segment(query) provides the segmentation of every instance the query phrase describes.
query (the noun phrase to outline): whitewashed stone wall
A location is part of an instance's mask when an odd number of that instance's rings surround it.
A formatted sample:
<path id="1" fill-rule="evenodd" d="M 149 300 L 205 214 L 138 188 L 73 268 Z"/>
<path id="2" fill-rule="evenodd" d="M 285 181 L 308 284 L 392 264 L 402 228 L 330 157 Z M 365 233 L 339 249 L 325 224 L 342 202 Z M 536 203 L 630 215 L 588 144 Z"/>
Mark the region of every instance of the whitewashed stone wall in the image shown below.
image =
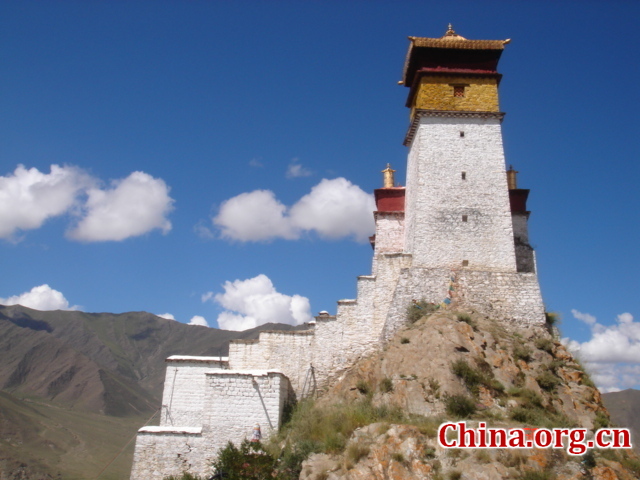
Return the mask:
<path id="1" fill-rule="evenodd" d="M 245 439 L 250 439 L 254 424 L 259 423 L 265 439 L 279 427 L 285 403 L 292 399 L 292 391 L 288 380 L 282 373 L 262 370 L 250 371 L 213 370 L 203 374 L 205 386 L 204 396 L 205 402 L 200 413 L 202 424 L 197 427 L 171 426 L 144 427 L 137 434 L 131 480 L 160 480 L 169 475 L 181 475 L 185 472 L 206 477 L 212 473 L 211 465 L 220 450 L 230 441 L 238 445 Z"/>
<path id="2" fill-rule="evenodd" d="M 466 259 L 470 268 L 482 270 L 516 272 L 511 213 L 507 186 L 500 120 L 496 118 L 453 118 L 429 117 L 425 115 L 421 117 L 416 133 L 410 148 L 407 183 L 405 243 L 408 253 L 412 254 L 414 266 L 436 268 L 459 268 Z"/>
<path id="3" fill-rule="evenodd" d="M 202 428 L 154 427 L 145 427 L 139 430 L 136 440 L 134 455 L 134 461 L 130 479 L 135 480 L 161 480 L 167 476 L 181 476 L 183 472 L 189 472 L 195 475 L 204 476 L 212 471 L 208 464 L 210 455 L 206 446 L 206 440 L 202 434 Z"/>
<path id="4" fill-rule="evenodd" d="M 260 423 L 262 434 L 265 439 L 279 428 L 284 405 L 289 399 L 290 385 L 286 377 L 281 372 L 261 371 L 230 371 L 211 372 L 207 374 L 207 398 L 203 430 L 205 435 L 211 434 L 213 451 L 223 448 L 229 440 L 238 445 L 245 439 L 250 439 L 253 427 L 256 423 Z"/>
<path id="5" fill-rule="evenodd" d="M 163 401 L 160 420 L 160 426 L 200 427 L 202 423 L 202 417 L 205 395 L 205 373 L 209 371 L 228 368 L 228 357 L 204 357 L 182 356 L 172 356 L 166 359 L 167 366 L 166 370 L 163 394 Z"/>

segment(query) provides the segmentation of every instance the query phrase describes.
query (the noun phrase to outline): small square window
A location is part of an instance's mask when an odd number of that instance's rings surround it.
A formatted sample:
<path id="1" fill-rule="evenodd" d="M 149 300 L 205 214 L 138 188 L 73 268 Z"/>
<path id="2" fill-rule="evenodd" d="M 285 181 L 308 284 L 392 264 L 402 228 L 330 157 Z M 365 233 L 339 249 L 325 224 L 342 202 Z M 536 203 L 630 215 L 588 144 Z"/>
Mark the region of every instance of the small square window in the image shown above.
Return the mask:
<path id="1" fill-rule="evenodd" d="M 469 261 L 467 260 L 463 260 L 462 262 L 462 266 L 467 266 L 469 265 Z"/>
<path id="2" fill-rule="evenodd" d="M 468 216 L 466 215 L 462 215 L 462 220 L 463 222 L 467 222 L 468 220 Z"/>
<path id="3" fill-rule="evenodd" d="M 465 95 L 465 86 L 463 85 L 454 85 L 453 88 L 453 96 L 456 97 L 464 97 Z"/>
<path id="4" fill-rule="evenodd" d="M 466 172 L 462 171 L 464 172 L 461 172 L 461 178 L 462 180 L 466 180 Z"/>
<path id="5" fill-rule="evenodd" d="M 460 137 L 465 137 L 465 133 L 464 131 L 460 131 Z"/>

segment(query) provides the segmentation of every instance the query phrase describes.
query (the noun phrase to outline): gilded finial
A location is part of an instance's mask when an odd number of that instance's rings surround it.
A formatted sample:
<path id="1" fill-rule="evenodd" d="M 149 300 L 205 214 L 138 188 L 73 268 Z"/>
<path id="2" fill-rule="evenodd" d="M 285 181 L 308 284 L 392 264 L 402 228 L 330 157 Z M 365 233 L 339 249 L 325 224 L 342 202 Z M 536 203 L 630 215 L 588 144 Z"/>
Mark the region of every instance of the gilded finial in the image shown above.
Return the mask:
<path id="1" fill-rule="evenodd" d="M 514 170 L 513 166 L 511 164 L 507 174 L 508 189 L 513 190 L 517 189 L 517 175 L 518 171 Z"/>
<path id="2" fill-rule="evenodd" d="M 391 169 L 391 167 L 389 163 L 388 163 L 386 169 L 381 172 L 384 174 L 383 181 L 383 188 L 393 188 L 395 184 L 394 176 L 395 170 Z"/>
<path id="3" fill-rule="evenodd" d="M 448 28 L 445 34 L 442 38 L 442 39 L 453 40 L 466 40 L 465 38 L 457 34 L 454 30 L 451 23 L 448 23 Z"/>

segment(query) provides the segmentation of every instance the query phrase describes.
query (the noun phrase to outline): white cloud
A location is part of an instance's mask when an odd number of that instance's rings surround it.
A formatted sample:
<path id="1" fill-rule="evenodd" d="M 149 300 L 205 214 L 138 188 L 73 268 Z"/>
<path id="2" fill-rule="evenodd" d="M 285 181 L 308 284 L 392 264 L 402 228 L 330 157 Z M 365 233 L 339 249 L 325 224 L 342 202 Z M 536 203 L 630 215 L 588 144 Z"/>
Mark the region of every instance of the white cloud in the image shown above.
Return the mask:
<path id="1" fill-rule="evenodd" d="M 576 309 L 572 309 L 571 311 L 574 318 L 578 319 L 586 323 L 591 326 L 595 324 L 597 319 L 593 316 L 589 314 L 580 312 Z"/>
<path id="2" fill-rule="evenodd" d="M 213 220 L 215 224 L 221 227 L 223 238 L 244 241 L 262 241 L 277 238 L 293 239 L 298 238 L 298 234 L 286 214 L 286 207 L 276 199 L 273 192 L 266 190 L 258 190 L 248 193 L 243 193 L 226 201 L 221 205 L 219 213 Z"/>
<path id="3" fill-rule="evenodd" d="M 604 391 L 615 391 L 621 389 L 633 387 L 637 388 L 640 384 L 640 323 L 634 322 L 631 313 L 623 313 L 618 315 L 616 324 L 606 326 L 597 322 L 595 317 L 587 313 L 583 313 L 573 309 L 572 313 L 574 317 L 587 323 L 591 329 L 591 338 L 587 341 L 582 343 L 567 338 L 562 340 L 571 352 L 575 354 L 584 362 L 587 369 L 592 375 L 594 382 Z"/>
<path id="4" fill-rule="evenodd" d="M 196 315 L 194 316 L 193 316 L 188 324 L 189 325 L 195 325 L 209 327 L 209 325 L 205 318 L 201 316 Z"/>
<path id="5" fill-rule="evenodd" d="M 285 176 L 289 179 L 312 176 L 313 172 L 312 171 L 302 166 L 297 158 L 294 158 L 288 166 Z"/>
<path id="6" fill-rule="evenodd" d="M 7 305 L 14 305 L 18 304 L 30 308 L 41 311 L 56 310 L 79 310 L 80 307 L 76 305 L 70 307 L 68 301 L 61 292 L 51 288 L 46 284 L 34 287 L 28 292 L 6 298 L 0 298 L 0 304 Z"/>
<path id="7" fill-rule="evenodd" d="M 214 294 L 210 292 L 202 296 L 203 301 L 213 300 L 227 310 L 218 315 L 217 321 L 221 329 L 238 331 L 252 328 L 267 323 L 283 323 L 293 325 L 298 325 L 311 320 L 309 299 L 298 295 L 290 296 L 277 292 L 270 279 L 264 273 L 253 278 L 245 280 L 228 281 L 223 285 L 224 293 Z"/>
<path id="8" fill-rule="evenodd" d="M 156 314 L 156 316 L 169 320 L 174 320 L 175 322 L 175 318 L 173 314 L 169 313 L 165 313 L 163 314 Z"/>
<path id="9" fill-rule="evenodd" d="M 61 167 L 55 164 L 50 166 L 50 173 L 43 173 L 35 168 L 26 169 L 23 165 L 18 165 L 12 175 L 0 177 L 0 238 L 12 240 L 17 231 L 34 229 L 38 228 L 49 218 L 62 215 L 71 209 L 76 203 L 79 193 L 85 188 L 93 184 L 93 180 L 80 169 L 68 166 Z"/>
<path id="10" fill-rule="evenodd" d="M 278 201 L 272 191 L 260 190 L 241 194 L 226 201 L 221 206 L 218 214 L 212 221 L 219 227 L 223 238 L 242 241 L 266 241 L 278 238 L 297 239 L 305 232 L 314 231 L 322 237 L 334 239 L 352 237 L 357 241 L 364 242 L 374 231 L 373 212 L 375 208 L 374 198 L 344 178 L 337 178 L 332 180 L 324 179 L 290 208 Z"/>
<path id="11" fill-rule="evenodd" d="M 333 239 L 352 236 L 358 241 L 365 242 L 374 230 L 373 212 L 375 208 L 375 203 L 373 195 L 368 194 L 361 189 L 344 178 L 337 178 L 332 180 L 323 179 L 320 183 L 312 188 L 311 192 L 300 199 L 290 210 L 290 216 L 293 223 L 299 228 L 310 231 L 314 230 L 324 237 Z"/>
<path id="12" fill-rule="evenodd" d="M 85 208 L 85 214 L 76 227 L 68 233 L 69 237 L 78 240 L 90 242 L 97 241 L 120 241 L 127 238 L 141 235 L 155 229 L 161 229 L 164 234 L 168 233 L 171 229 L 171 223 L 166 217 L 173 208 L 173 200 L 169 195 L 169 188 L 162 179 L 157 179 L 143 172 L 138 171 L 132 173 L 126 178 L 112 182 L 112 188 L 106 190 L 92 188 L 87 191 L 88 197 Z"/>
<path id="13" fill-rule="evenodd" d="M 252 167 L 257 168 L 263 168 L 264 166 L 260 157 L 255 157 L 257 158 L 253 158 L 249 161 L 249 165 Z"/>

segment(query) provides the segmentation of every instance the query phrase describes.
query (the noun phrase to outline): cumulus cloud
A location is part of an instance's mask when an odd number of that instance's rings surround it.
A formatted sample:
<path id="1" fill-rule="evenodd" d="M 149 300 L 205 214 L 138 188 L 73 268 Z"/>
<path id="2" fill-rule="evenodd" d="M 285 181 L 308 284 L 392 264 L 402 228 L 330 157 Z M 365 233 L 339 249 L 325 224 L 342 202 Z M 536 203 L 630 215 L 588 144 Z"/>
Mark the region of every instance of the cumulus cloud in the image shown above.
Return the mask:
<path id="1" fill-rule="evenodd" d="M 44 173 L 35 168 L 26 169 L 23 165 L 18 165 L 13 174 L 0 177 L 0 238 L 13 240 L 16 232 L 39 228 L 47 219 L 64 214 L 74 206 L 81 191 L 94 183 L 90 177 L 78 168 L 67 166 L 61 167 L 55 164 L 50 166 L 50 173 Z"/>
<path id="2" fill-rule="evenodd" d="M 583 313 L 573 309 L 572 313 L 574 317 L 588 324 L 591 329 L 591 338 L 585 342 L 579 342 L 566 338 L 562 341 L 571 352 L 575 354 L 584 362 L 586 367 L 592 375 L 595 382 L 603 391 L 615 391 L 640 385 L 640 323 L 634 321 L 633 316 L 629 313 L 623 313 L 617 316 L 615 324 L 606 326 L 597 322 L 595 317 L 587 313 Z"/>
<path id="3" fill-rule="evenodd" d="M 293 239 L 298 238 L 298 234 L 286 214 L 287 208 L 275 198 L 275 194 L 267 190 L 257 190 L 249 193 L 243 193 L 224 202 L 221 206 L 219 213 L 214 219 L 214 223 L 222 228 L 222 237 L 242 241 L 262 241 L 277 238 Z"/>
<path id="4" fill-rule="evenodd" d="M 299 163 L 299 159 L 294 158 L 288 166 L 285 176 L 289 179 L 312 176 L 313 172 L 312 171 L 304 167 Z"/>
<path id="5" fill-rule="evenodd" d="M 174 320 L 175 322 L 175 318 L 173 314 L 169 313 L 165 313 L 163 314 L 156 314 L 156 316 L 169 320 Z"/>
<path id="6" fill-rule="evenodd" d="M 17 295 L 6 298 L 0 298 L 0 304 L 7 305 L 14 305 L 18 304 L 30 308 L 43 311 L 54 310 L 80 310 L 78 305 L 70 306 L 68 301 L 61 292 L 51 288 L 48 284 L 44 284 L 39 286 L 33 287 L 30 291 Z"/>
<path id="7" fill-rule="evenodd" d="M 214 301 L 223 307 L 225 311 L 218 315 L 217 321 L 221 329 L 239 331 L 253 328 L 266 323 L 283 323 L 293 325 L 298 325 L 311 320 L 309 299 L 299 295 L 291 296 L 277 292 L 271 280 L 263 273 L 253 278 L 245 280 L 228 281 L 223 285 L 224 293 L 213 294 L 213 292 L 209 292 L 202 297 L 203 302 L 209 300 Z"/>
<path id="8" fill-rule="evenodd" d="M 44 173 L 35 168 L 27 169 L 20 164 L 11 175 L 0 177 L 0 237 L 15 242 L 17 232 L 39 228 L 47 219 L 72 212 L 80 216 L 78 224 L 66 234 L 72 239 L 84 241 L 118 241 L 129 237 L 141 235 L 156 228 L 166 233 L 172 228 L 167 216 L 172 209 L 173 200 L 169 196 L 169 189 L 163 180 L 154 178 L 143 172 L 134 172 L 124 179 L 113 181 L 110 189 L 98 188 L 99 180 L 89 175 L 81 169 L 71 166 L 60 166 L 53 164 L 50 168 L 50 173 Z"/>
<path id="9" fill-rule="evenodd" d="M 173 208 L 173 200 L 169 195 L 169 188 L 162 179 L 157 179 L 143 172 L 137 171 L 123 179 L 113 181 L 110 189 L 91 188 L 87 190 L 88 199 L 85 206 L 84 213 L 77 226 L 68 233 L 69 237 L 78 240 L 90 242 L 95 241 L 120 241 L 130 237 L 141 235 L 158 228 L 165 234 L 171 229 L 171 223 L 166 217 Z"/>
<path id="10" fill-rule="evenodd" d="M 374 197 L 342 177 L 330 180 L 324 179 L 290 208 L 281 203 L 270 190 L 259 190 L 241 194 L 226 201 L 221 206 L 218 214 L 212 222 L 219 227 L 223 238 L 242 241 L 267 241 L 279 238 L 292 240 L 300 238 L 304 232 L 315 232 L 322 237 L 333 239 L 351 237 L 360 242 L 365 242 L 374 230 L 374 222 L 372 213 L 375 209 Z"/>
<path id="11" fill-rule="evenodd" d="M 204 317 L 198 315 L 194 315 L 196 316 L 193 316 L 188 324 L 189 325 L 195 325 L 209 327 L 209 325 L 207 321 Z"/>

